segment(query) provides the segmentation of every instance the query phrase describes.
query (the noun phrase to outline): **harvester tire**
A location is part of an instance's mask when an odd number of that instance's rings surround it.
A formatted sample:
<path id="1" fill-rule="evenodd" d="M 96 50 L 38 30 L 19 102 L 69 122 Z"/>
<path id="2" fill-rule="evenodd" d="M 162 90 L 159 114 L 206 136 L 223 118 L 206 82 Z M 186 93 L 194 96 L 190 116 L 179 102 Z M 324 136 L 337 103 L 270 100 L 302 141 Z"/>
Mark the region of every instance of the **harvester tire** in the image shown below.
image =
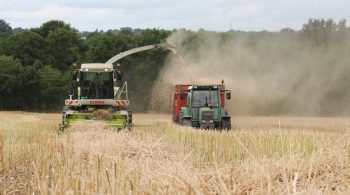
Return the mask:
<path id="1" fill-rule="evenodd" d="M 132 125 L 132 109 L 130 108 L 127 109 L 128 115 L 128 124 L 129 126 Z"/>
<path id="2" fill-rule="evenodd" d="M 60 122 L 59 127 L 57 133 L 59 134 L 64 133 L 64 127 Z"/>

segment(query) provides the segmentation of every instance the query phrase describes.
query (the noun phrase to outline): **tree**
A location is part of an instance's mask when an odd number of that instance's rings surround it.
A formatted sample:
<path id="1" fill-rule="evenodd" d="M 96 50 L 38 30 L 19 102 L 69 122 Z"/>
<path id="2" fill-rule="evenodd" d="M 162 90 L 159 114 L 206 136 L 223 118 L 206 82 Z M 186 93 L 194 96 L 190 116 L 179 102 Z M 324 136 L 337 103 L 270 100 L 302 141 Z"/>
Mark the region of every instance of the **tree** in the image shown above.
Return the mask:
<path id="1" fill-rule="evenodd" d="M 1 19 L 0 20 L 0 38 L 5 38 L 11 35 L 12 33 L 12 29 L 9 23 L 8 24 L 5 20 Z"/>
<path id="2" fill-rule="evenodd" d="M 308 23 L 304 24 L 302 29 L 301 32 L 302 36 L 308 40 L 310 40 L 312 44 L 317 46 L 326 45 L 330 44 L 331 42 L 336 40 L 336 41 L 340 42 L 344 39 L 338 38 L 334 38 L 337 37 L 333 35 L 340 34 L 342 34 L 340 36 L 344 37 L 344 32 L 347 31 L 346 23 L 346 19 L 340 20 L 338 24 L 332 19 L 326 19 L 328 20 L 320 19 L 309 19 Z"/>
<path id="3" fill-rule="evenodd" d="M 0 46 L 0 53 L 8 56 L 12 56 L 20 61 L 23 66 L 28 66 L 33 65 L 35 61 L 40 61 L 44 64 L 48 64 L 52 60 L 52 56 L 49 50 L 49 45 L 46 39 L 36 33 L 29 31 L 27 31 L 22 33 L 12 36 L 3 41 L 3 42 Z"/>
<path id="4" fill-rule="evenodd" d="M 23 67 L 23 69 L 21 72 L 19 79 L 19 85 L 20 83 L 19 90 L 20 93 L 18 101 L 20 104 L 20 108 L 23 110 L 35 111 L 39 111 L 41 103 L 40 98 L 40 89 L 38 71 L 38 67 L 32 66 L 26 66 L 28 67 Z"/>
<path id="5" fill-rule="evenodd" d="M 51 20 L 49 21 L 44 23 L 38 28 L 31 29 L 32 31 L 37 33 L 41 35 L 41 36 L 47 38 L 49 34 L 51 31 L 55 31 L 57 29 L 61 29 L 61 28 L 65 29 L 69 31 L 75 31 L 70 25 L 65 23 L 64 21 L 56 20 Z"/>
<path id="6" fill-rule="evenodd" d="M 152 44 L 158 43 L 166 39 L 170 34 L 170 32 L 165 30 L 149 29 L 145 29 L 147 30 L 142 31 L 142 33 L 136 37 L 137 39 L 137 45 L 140 46 Z"/>
<path id="7" fill-rule="evenodd" d="M 131 36 L 119 34 L 105 34 L 103 35 L 97 35 L 88 40 L 88 52 L 87 50 L 85 61 L 94 62 L 105 62 L 109 59 L 115 55 L 119 53 L 127 50 L 133 48 L 133 41 L 131 37 Z"/>
<path id="8" fill-rule="evenodd" d="M 22 32 L 27 31 L 27 29 L 24 29 L 20 27 L 17 27 L 12 30 L 12 34 L 18 34 Z"/>
<path id="9" fill-rule="evenodd" d="M 122 27 L 124 28 L 120 28 L 120 33 L 126 35 L 132 35 L 133 33 L 132 28 L 128 27 Z"/>
<path id="10" fill-rule="evenodd" d="M 40 90 L 40 100 L 41 110 L 46 110 L 46 111 L 54 109 L 58 107 L 62 104 L 65 94 L 68 92 L 69 88 L 69 83 L 70 85 L 68 74 L 62 73 L 58 70 L 50 66 L 45 66 L 39 70 L 38 71 L 38 75 Z"/>
<path id="11" fill-rule="evenodd" d="M 47 37 L 47 40 L 50 46 L 50 50 L 53 57 L 53 62 L 52 60 L 53 67 L 58 69 L 59 70 L 63 71 L 67 69 L 72 63 L 77 61 L 79 54 L 79 48 L 77 44 L 77 36 L 75 32 L 71 30 L 63 28 L 57 28 L 57 29 L 50 31 Z"/>
<path id="12" fill-rule="evenodd" d="M 64 72 L 73 62 L 77 62 L 80 57 L 81 41 L 79 41 L 79 36 L 77 31 L 68 24 L 62 21 L 58 20 L 51 20 L 41 25 L 39 28 L 31 29 L 31 31 L 37 33 L 46 39 L 48 43 L 49 47 L 49 52 L 52 57 L 48 64 L 52 64 L 53 67 L 58 69 Z"/>
<path id="13" fill-rule="evenodd" d="M 0 109 L 10 109 L 11 107 L 15 108 L 19 105 L 16 102 L 16 97 L 18 97 L 19 91 L 18 89 L 20 84 L 19 79 L 21 72 L 22 67 L 19 61 L 18 60 L 14 60 L 13 57 L 5 56 L 0 56 L 0 105 Z"/>

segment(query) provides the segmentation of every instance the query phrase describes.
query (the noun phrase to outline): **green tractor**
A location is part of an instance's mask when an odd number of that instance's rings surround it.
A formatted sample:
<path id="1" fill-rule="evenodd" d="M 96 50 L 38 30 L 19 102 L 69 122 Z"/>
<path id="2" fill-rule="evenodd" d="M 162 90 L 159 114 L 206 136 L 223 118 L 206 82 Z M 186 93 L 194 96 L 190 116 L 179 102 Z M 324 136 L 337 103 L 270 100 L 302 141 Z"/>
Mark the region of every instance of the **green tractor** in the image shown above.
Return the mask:
<path id="1" fill-rule="evenodd" d="M 177 85 L 176 84 L 175 89 L 173 107 L 173 121 L 182 125 L 186 126 L 190 126 L 203 129 L 222 129 L 231 130 L 231 121 L 227 111 L 225 108 L 225 99 L 231 99 L 231 90 L 225 90 L 225 86 L 223 80 L 221 85 Z"/>

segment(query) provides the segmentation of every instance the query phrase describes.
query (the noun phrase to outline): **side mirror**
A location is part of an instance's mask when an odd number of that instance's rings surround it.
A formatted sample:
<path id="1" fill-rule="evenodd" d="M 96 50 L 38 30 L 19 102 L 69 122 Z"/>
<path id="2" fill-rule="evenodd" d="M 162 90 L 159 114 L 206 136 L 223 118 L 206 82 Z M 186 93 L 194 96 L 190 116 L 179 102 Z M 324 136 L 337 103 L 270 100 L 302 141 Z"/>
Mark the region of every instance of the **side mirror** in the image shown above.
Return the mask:
<path id="1" fill-rule="evenodd" d="M 180 99 L 184 100 L 185 98 L 185 93 L 181 92 L 180 95 Z"/>
<path id="2" fill-rule="evenodd" d="M 74 70 L 72 76 L 72 80 L 76 81 L 78 77 L 78 73 L 80 73 L 78 71 Z"/>
<path id="3" fill-rule="evenodd" d="M 226 94 L 226 99 L 230 100 L 231 98 L 231 91 L 228 91 Z"/>

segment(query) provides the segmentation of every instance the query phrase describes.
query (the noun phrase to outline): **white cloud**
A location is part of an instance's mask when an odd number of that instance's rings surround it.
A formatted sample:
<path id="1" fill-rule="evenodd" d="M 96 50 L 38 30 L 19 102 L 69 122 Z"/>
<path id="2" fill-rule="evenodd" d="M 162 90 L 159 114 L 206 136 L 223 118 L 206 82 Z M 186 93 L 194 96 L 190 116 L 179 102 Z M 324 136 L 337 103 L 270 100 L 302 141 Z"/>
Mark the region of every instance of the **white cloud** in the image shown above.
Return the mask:
<path id="1" fill-rule="evenodd" d="M 255 0 L 172 0 L 165 1 L 161 0 L 60 0 L 33 0 L 28 2 L 19 0 L 0 0 L 0 18 L 4 19 L 14 27 L 33 27 L 40 26 L 42 23 L 52 19 L 58 19 L 63 20 L 79 30 L 89 30 L 118 28 L 128 26 L 135 28 L 151 28 L 156 27 L 170 29 L 183 27 L 196 30 L 199 28 L 224 31 L 229 30 L 232 23 L 233 28 L 239 30 L 278 30 L 285 27 L 300 28 L 303 22 L 306 22 L 310 18 L 327 18 L 332 17 L 335 19 L 343 18 L 350 19 L 350 12 L 347 10 L 350 5 L 350 1 L 342 0 L 326 1 L 328 0 L 267 0 L 263 1 Z"/>
<path id="2" fill-rule="evenodd" d="M 227 15 L 232 18 L 240 18 L 250 16 L 254 16 L 258 15 L 261 10 L 263 6 L 258 4 L 250 4 L 246 5 L 242 5 L 235 7 L 234 7 L 228 11 Z"/>
<path id="3" fill-rule="evenodd" d="M 122 11 L 116 13 L 115 10 L 102 8 L 103 9 L 87 8 L 84 9 L 80 8 L 73 8 L 64 6 L 60 6 L 53 4 L 46 4 L 41 8 L 37 10 L 33 11 L 26 11 L 8 10 L 1 13 L 2 17 L 7 18 L 11 18 L 16 23 L 13 25 L 24 27 L 29 27 L 38 26 L 45 22 L 49 20 L 56 19 L 63 20 L 75 26 L 84 27 L 80 23 L 87 25 L 92 24 L 96 24 L 101 21 L 105 18 L 112 18 L 113 14 L 114 16 L 123 15 Z"/>

